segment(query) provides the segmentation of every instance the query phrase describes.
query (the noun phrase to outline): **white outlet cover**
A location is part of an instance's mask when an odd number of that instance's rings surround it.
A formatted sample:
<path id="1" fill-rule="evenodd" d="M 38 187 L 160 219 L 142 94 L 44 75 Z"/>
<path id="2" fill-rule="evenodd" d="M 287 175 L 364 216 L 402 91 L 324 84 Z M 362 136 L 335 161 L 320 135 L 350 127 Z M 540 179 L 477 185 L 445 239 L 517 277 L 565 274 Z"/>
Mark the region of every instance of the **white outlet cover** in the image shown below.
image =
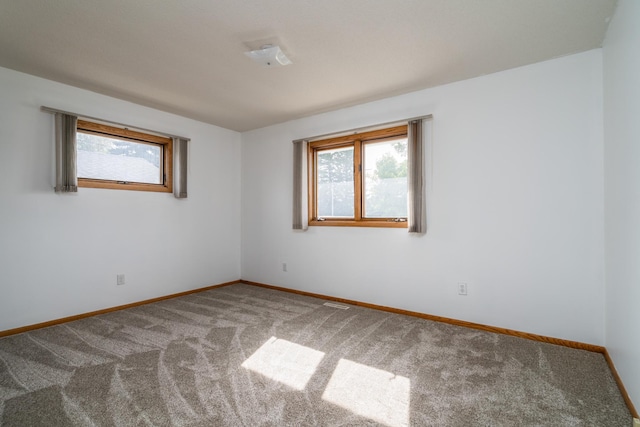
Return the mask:
<path id="1" fill-rule="evenodd" d="M 467 295 L 467 289 L 468 291 L 467 283 L 458 283 L 457 285 L 457 289 L 458 295 Z"/>

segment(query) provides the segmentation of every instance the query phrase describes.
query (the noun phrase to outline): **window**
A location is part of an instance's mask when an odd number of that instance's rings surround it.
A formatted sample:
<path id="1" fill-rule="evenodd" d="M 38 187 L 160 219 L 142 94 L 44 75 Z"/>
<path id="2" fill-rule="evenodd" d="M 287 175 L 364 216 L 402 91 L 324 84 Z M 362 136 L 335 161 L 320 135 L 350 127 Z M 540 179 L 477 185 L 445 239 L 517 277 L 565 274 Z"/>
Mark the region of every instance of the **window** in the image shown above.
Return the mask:
<path id="1" fill-rule="evenodd" d="M 172 192 L 172 139 L 169 138 L 82 120 L 78 120 L 76 137 L 77 145 L 77 166 L 78 186 L 86 187 L 165 192 Z"/>
<path id="2" fill-rule="evenodd" d="M 407 228 L 407 125 L 310 142 L 308 147 L 309 199 L 309 225 L 318 225 L 393 227 Z"/>

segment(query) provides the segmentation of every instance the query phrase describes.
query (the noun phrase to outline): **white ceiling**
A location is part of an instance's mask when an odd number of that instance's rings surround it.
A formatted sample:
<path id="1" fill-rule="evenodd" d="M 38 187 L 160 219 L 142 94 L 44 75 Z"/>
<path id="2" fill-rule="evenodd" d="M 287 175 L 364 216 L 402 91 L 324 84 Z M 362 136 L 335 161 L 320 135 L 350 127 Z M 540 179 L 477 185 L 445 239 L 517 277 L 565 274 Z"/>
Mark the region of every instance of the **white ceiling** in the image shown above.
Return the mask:
<path id="1" fill-rule="evenodd" d="M 239 131 L 244 131 L 344 107 L 600 47 L 617 0 L 54 0 L 0 0 L 0 66 L 10 68 Z M 278 68 L 263 68 L 242 53 L 268 43 L 279 44 L 294 64 Z"/>

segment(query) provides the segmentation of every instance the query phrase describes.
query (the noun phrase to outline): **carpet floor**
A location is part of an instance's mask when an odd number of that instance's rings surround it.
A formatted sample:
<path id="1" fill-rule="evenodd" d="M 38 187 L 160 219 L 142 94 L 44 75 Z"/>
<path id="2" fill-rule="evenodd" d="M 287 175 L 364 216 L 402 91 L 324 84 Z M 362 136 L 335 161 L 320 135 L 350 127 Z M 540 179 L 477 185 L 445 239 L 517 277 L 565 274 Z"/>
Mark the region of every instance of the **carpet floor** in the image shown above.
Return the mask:
<path id="1" fill-rule="evenodd" d="M 631 426 L 632 419 L 602 354 L 584 351 L 353 306 L 327 306 L 323 300 L 241 284 L 236 284 L 0 339 L 0 425 L 5 426 L 447 426 Z"/>

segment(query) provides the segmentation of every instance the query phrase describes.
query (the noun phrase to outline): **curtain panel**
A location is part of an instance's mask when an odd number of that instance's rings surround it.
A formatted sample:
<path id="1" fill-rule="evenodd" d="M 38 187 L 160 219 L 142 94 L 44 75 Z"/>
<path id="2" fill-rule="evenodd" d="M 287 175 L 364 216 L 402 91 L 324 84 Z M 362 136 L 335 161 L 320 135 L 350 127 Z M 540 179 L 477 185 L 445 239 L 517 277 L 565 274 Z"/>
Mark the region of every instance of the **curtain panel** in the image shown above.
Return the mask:
<path id="1" fill-rule="evenodd" d="M 78 192 L 77 169 L 76 138 L 77 116 L 61 113 L 55 113 L 54 117 L 55 123 L 55 157 L 56 161 L 55 168 L 55 192 L 59 193 Z"/>
<path id="2" fill-rule="evenodd" d="M 413 120 L 408 123 L 408 165 L 407 169 L 408 177 L 408 233 L 425 234 L 426 232 L 425 184 L 424 186 L 425 175 L 424 156 L 425 152 L 424 129 L 424 119 Z"/>
<path id="3" fill-rule="evenodd" d="M 188 146 L 189 140 L 185 139 L 186 138 L 173 137 L 173 158 L 174 162 L 173 169 L 173 190 L 175 198 L 187 198 L 188 194 L 187 189 L 188 153 Z"/>
<path id="4" fill-rule="evenodd" d="M 307 186 L 306 159 L 308 141 L 304 140 L 293 141 L 293 213 L 292 228 L 295 230 L 308 230 Z"/>

